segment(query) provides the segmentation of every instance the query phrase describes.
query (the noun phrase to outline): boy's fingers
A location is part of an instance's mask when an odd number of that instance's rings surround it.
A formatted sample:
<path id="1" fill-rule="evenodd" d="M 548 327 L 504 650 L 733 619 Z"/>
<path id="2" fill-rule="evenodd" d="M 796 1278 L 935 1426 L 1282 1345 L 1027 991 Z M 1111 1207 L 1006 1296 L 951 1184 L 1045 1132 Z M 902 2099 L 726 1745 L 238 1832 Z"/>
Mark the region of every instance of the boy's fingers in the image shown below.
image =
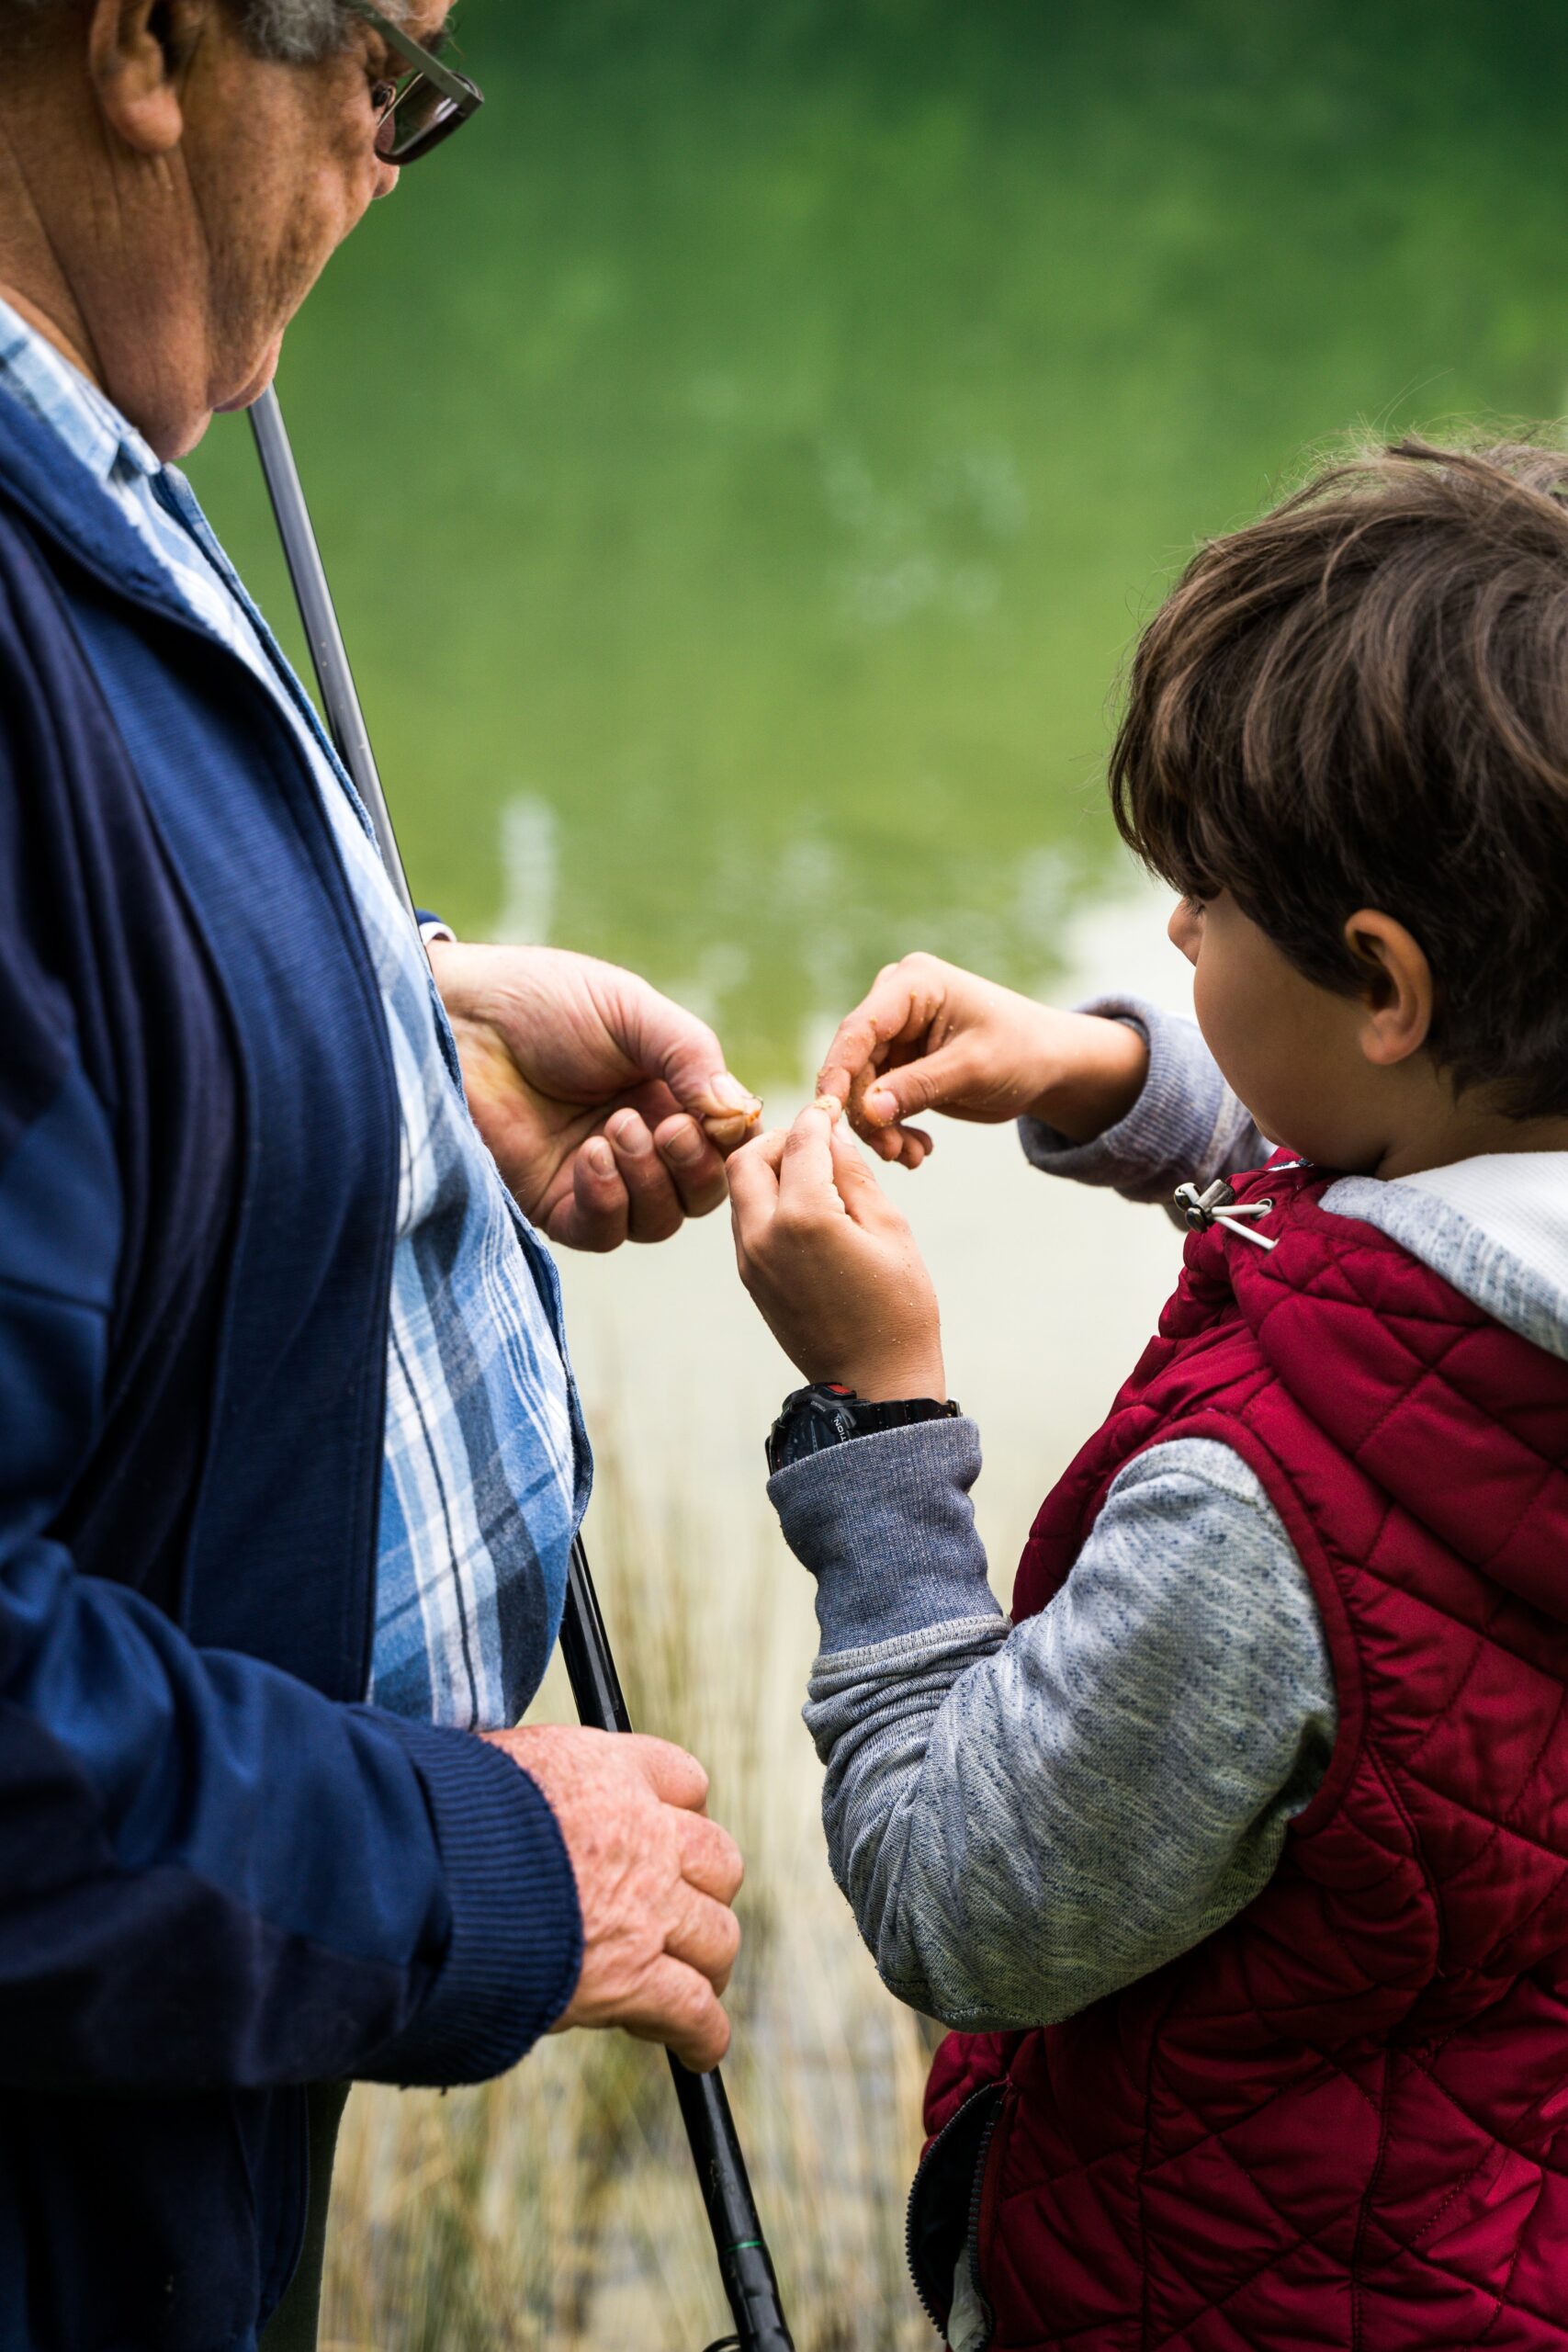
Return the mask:
<path id="1" fill-rule="evenodd" d="M 835 1182 L 835 1166 L 831 1142 L 836 1118 L 818 1100 L 799 1114 L 790 1130 L 784 1148 L 779 1174 L 779 1205 L 782 1214 L 804 1213 L 820 1215 L 827 1207 L 841 1215 L 842 1207 Z"/>
<path id="2" fill-rule="evenodd" d="M 883 969 L 863 1000 L 842 1022 L 828 1051 L 818 1085 L 848 1102 L 852 1085 L 881 1060 L 885 1048 L 896 1044 L 907 1046 L 918 1044 L 930 1031 L 946 999 L 954 976 L 952 967 L 920 952 Z"/>
<path id="3" fill-rule="evenodd" d="M 778 1195 L 778 1173 L 786 1139 L 784 1130 L 769 1131 L 740 1148 L 727 1163 L 727 1177 L 733 1215 L 738 1224 L 751 1227 L 765 1219 L 776 1206 Z"/>
<path id="4" fill-rule="evenodd" d="M 974 1079 L 968 1045 L 959 1040 L 901 1066 L 881 1070 L 852 1100 L 852 1116 L 859 1131 L 874 1133 L 901 1124 L 908 1115 L 937 1108 L 966 1093 Z"/>
<path id="5" fill-rule="evenodd" d="M 872 1229 L 885 1226 L 890 1221 L 904 1222 L 901 1213 L 883 1191 L 874 1170 L 865 1162 L 845 1126 L 836 1126 L 830 1137 L 834 1182 L 844 1206 L 854 1222 Z"/>
<path id="6" fill-rule="evenodd" d="M 846 1202 L 854 1202 L 869 1196 L 880 1201 L 883 1197 L 874 1173 L 856 1148 L 845 1124 L 836 1123 L 830 1131 L 829 1139 L 834 1182 Z"/>
<path id="7" fill-rule="evenodd" d="M 874 1064 L 884 1047 L 907 1031 L 919 1010 L 910 976 L 902 967 L 891 967 L 880 976 L 865 998 L 841 1023 L 829 1048 L 818 1080 L 818 1089 L 847 1101 L 856 1080 Z"/>

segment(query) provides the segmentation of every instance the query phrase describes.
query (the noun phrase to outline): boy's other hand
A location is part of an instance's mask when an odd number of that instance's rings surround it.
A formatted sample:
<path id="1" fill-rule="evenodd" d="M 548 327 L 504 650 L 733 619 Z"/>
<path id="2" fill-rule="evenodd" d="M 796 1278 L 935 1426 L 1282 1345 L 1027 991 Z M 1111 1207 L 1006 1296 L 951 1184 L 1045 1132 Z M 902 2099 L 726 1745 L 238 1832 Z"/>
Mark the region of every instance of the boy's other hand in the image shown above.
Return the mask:
<path id="1" fill-rule="evenodd" d="M 743 1147 L 728 1163 L 732 1219 L 741 1279 L 784 1350 L 809 1382 L 841 1381 L 867 1399 L 946 1396 L 937 1300 L 908 1222 L 885 1194 L 840 1123 L 837 1101 L 818 1098 L 786 1132 L 773 1131 Z"/>
<path id="2" fill-rule="evenodd" d="M 661 1739 L 575 1726 L 527 1725 L 485 1736 L 535 1781 L 555 1816 L 574 1871 L 582 1923 L 584 1957 L 574 1995 L 554 2030 L 614 2027 L 670 2047 L 687 2066 L 702 2072 L 719 2063 L 730 2031 L 721 2001 L 739 1947 L 739 1930 L 731 1907 L 742 1880 L 742 1863 L 736 1843 L 705 1814 L 708 1777 L 694 1757 Z"/>
<path id="3" fill-rule="evenodd" d="M 840 1026 L 818 1076 L 818 1091 L 844 1102 L 851 1124 L 884 1159 L 917 1169 L 932 1148 L 931 1136 L 907 1123 L 912 1114 L 932 1111 L 976 1123 L 998 1124 L 1024 1115 L 1035 1115 L 1077 1143 L 1088 1142 L 1124 1117 L 1140 1093 L 1147 1070 L 1147 1047 L 1137 1031 L 1118 1021 L 1051 1008 L 921 952 L 884 968 L 864 999 Z"/>

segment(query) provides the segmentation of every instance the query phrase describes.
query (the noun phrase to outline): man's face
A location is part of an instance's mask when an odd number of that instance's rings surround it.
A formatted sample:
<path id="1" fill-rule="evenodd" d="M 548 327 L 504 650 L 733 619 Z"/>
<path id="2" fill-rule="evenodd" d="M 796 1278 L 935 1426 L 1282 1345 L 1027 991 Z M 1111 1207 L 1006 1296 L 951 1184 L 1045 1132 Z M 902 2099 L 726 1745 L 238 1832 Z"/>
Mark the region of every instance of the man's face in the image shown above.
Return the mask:
<path id="1" fill-rule="evenodd" d="M 85 18 L 62 17 L 60 37 L 26 82 L 0 84 L 0 281 L 46 322 L 165 459 L 181 456 L 200 439 L 214 410 L 246 405 L 271 381 L 284 331 L 335 248 L 399 175 L 375 151 L 379 109 L 405 66 L 369 23 L 345 13 L 341 47 L 317 64 L 294 65 L 254 57 L 241 36 L 230 0 L 93 0 Z M 431 42 L 443 27 L 451 0 L 420 0 L 405 28 L 416 40 Z"/>
<path id="2" fill-rule="evenodd" d="M 223 6 L 217 6 L 192 61 L 182 97 L 186 129 L 180 146 L 198 252 L 204 270 L 209 360 L 209 407 L 225 409 L 247 405 L 272 379 L 285 329 L 333 254 L 375 198 L 391 192 L 399 174 L 375 153 L 379 101 L 406 67 L 370 25 L 349 17 L 344 49 L 315 65 L 293 65 L 258 59 L 246 49 Z M 415 40 L 427 40 L 441 28 L 448 0 L 435 0 L 407 21 Z"/>

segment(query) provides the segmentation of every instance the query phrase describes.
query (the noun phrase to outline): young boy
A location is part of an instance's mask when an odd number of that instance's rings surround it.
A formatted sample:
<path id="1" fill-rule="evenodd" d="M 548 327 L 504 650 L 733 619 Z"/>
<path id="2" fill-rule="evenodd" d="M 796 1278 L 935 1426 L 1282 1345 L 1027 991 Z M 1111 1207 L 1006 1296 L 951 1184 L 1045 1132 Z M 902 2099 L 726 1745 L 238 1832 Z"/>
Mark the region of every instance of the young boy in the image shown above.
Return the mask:
<path id="1" fill-rule="evenodd" d="M 817 1577 L 821 1638 L 807 1716 L 827 1769 L 825 1818 L 833 1868 L 891 1989 L 955 2028 L 935 2063 L 908 2242 L 921 2299 L 956 2352 L 1295 2351 L 1568 2346 L 1568 458 L 1545 450 L 1443 451 L 1410 442 L 1335 469 L 1258 524 L 1204 548 L 1142 639 L 1111 775 L 1122 835 L 1181 895 L 1170 936 L 1193 965 L 1198 1030 L 1123 1000 L 1061 1015 L 922 956 L 886 971 L 834 1042 L 818 1105 L 730 1163 L 737 1244 L 747 1287 L 808 1382 L 772 1440 L 773 1495 L 794 1550 Z M 1033 1524 L 1009 1624 L 992 1597 L 968 1502 L 979 1438 L 946 1400 L 935 1298 L 908 1229 L 835 1120 L 839 1102 L 882 1157 L 917 1166 L 929 1146 L 908 1113 L 1020 1120 L 1036 1165 L 1152 1201 L 1188 1182 L 1186 1267 L 1156 1340 Z"/>

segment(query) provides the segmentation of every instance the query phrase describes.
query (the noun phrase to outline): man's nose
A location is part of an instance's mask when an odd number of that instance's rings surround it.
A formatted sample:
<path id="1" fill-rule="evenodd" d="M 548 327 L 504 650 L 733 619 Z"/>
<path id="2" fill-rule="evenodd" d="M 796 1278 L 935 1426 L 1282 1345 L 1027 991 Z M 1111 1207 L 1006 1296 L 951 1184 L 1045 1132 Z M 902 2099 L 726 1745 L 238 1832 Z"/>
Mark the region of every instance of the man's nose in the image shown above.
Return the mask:
<path id="1" fill-rule="evenodd" d="M 400 175 L 400 167 L 378 157 L 377 181 L 373 193 L 372 201 L 378 200 L 391 194 L 398 185 Z"/>

